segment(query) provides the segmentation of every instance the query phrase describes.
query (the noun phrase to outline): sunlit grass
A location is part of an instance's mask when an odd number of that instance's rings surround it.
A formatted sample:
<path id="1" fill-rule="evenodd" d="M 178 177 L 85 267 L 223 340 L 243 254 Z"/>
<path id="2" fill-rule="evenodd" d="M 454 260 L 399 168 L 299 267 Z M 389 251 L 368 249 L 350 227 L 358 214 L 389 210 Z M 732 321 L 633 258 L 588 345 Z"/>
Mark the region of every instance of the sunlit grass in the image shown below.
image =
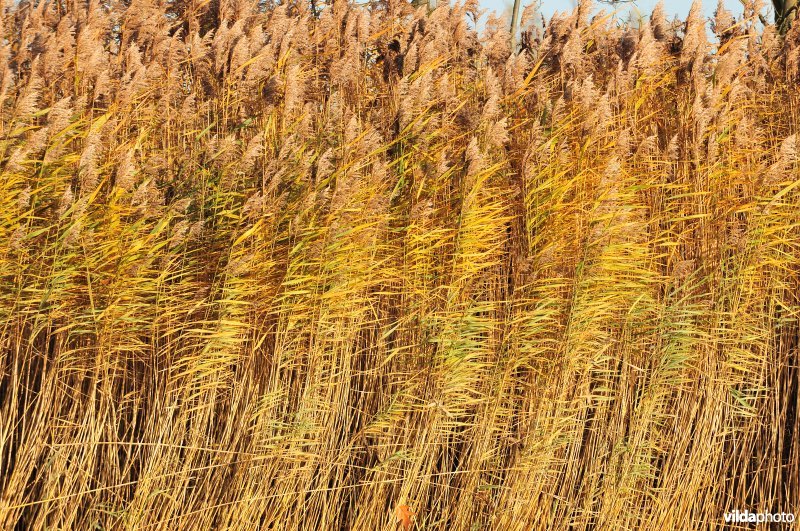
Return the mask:
<path id="1" fill-rule="evenodd" d="M 656 12 L 643 28 L 616 27 L 605 17 L 586 20 L 586 7 L 542 29 L 524 20 L 523 50 L 510 56 L 507 31 L 490 24 L 481 38 L 466 24 L 472 5 L 415 11 L 404 2 L 317 4 L 318 18 L 306 4 L 154 3 L 18 4 L 2 12 L 0 97 L 0 527 L 11 529 L 155 529 L 398 530 L 409 520 L 413 529 L 529 531 L 539 529 L 701 529 L 721 527 L 725 510 L 799 511 L 800 451 L 797 417 L 800 226 L 798 163 L 797 29 L 782 39 L 749 6 L 736 26 L 716 29 L 721 44 L 713 51 L 696 9 L 681 29 Z"/>

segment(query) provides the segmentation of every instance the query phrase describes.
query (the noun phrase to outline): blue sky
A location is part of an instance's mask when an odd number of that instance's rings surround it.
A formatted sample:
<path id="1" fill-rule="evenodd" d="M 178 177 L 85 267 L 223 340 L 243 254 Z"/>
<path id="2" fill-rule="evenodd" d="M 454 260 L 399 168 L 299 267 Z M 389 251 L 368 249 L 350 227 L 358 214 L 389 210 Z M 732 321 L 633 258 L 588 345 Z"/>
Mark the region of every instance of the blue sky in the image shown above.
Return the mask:
<path id="1" fill-rule="evenodd" d="M 526 6 L 537 1 L 541 3 L 541 10 L 547 20 L 557 11 L 571 11 L 576 4 L 578 0 L 522 0 L 522 5 Z M 665 11 L 669 18 L 675 15 L 685 18 L 692 4 L 692 0 L 664 0 Z M 638 10 L 643 16 L 649 16 L 658 0 L 637 0 L 633 2 L 622 2 L 618 3 L 621 13 L 628 9 Z M 513 0 L 480 0 L 482 7 L 501 13 L 506 9 L 510 10 Z M 742 14 L 742 3 L 738 0 L 725 0 L 724 5 L 735 15 Z M 707 17 L 712 17 L 717 5 L 717 0 L 706 0 L 703 4 L 703 11 Z M 608 3 L 602 3 L 596 0 L 594 4 L 610 12 L 615 8 Z"/>

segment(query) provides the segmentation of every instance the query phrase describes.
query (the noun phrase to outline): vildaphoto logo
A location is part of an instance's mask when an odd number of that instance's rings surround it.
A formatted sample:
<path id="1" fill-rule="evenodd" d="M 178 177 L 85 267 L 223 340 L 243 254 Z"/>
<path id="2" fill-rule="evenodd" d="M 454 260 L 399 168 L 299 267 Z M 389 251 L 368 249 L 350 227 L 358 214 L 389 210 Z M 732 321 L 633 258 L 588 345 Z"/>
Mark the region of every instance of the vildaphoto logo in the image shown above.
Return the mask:
<path id="1" fill-rule="evenodd" d="M 739 511 L 738 509 L 731 512 L 725 512 L 724 517 L 726 523 L 785 523 L 792 524 L 795 520 L 795 515 L 792 513 L 761 513 L 751 512 L 747 510 Z"/>

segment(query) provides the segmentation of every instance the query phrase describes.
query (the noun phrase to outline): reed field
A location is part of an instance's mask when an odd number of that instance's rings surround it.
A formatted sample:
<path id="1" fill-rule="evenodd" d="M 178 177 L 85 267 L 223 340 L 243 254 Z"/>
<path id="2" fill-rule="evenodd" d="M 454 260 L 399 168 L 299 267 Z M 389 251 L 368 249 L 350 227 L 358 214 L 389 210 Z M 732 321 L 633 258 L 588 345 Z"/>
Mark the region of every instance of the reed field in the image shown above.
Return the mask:
<path id="1" fill-rule="evenodd" d="M 698 3 L 684 21 L 668 20 L 661 6 L 640 24 L 625 23 L 587 2 L 545 23 L 529 9 L 523 13 L 518 47 L 513 48 L 507 23 L 493 16 L 477 32 L 478 1 L 418 8 L 405 1 L 287 0 L 3 0 L 0 23 L 0 530 L 468 531 L 753 529 L 751 524 L 725 524 L 725 511 L 800 512 L 800 158 L 800 22 L 784 33 L 771 24 L 765 4 L 749 0 L 738 19 L 721 9 L 707 22 Z"/>

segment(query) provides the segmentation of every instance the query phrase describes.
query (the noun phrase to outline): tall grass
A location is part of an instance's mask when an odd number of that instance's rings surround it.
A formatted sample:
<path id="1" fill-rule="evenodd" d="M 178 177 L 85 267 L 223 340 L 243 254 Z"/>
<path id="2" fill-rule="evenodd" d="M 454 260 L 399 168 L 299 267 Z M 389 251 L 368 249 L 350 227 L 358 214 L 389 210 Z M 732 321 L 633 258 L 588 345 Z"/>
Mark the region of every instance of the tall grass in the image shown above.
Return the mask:
<path id="1" fill-rule="evenodd" d="M 520 54 L 511 54 L 508 31 L 492 20 L 480 36 L 471 28 L 475 2 L 418 9 L 398 0 L 356 6 L 341 0 L 314 3 L 39 0 L 5 5 L 0 18 L 0 515 L 0 529 L 153 530 L 181 529 L 370 530 L 705 529 L 722 527 L 724 511 L 800 512 L 799 329 L 800 300 L 800 167 L 798 159 L 800 28 L 784 37 L 758 23 L 758 5 L 748 4 L 740 20 L 718 11 L 711 45 L 697 5 L 684 23 L 667 22 L 660 7 L 642 28 L 621 27 L 586 3 L 543 28 L 523 16 Z"/>

